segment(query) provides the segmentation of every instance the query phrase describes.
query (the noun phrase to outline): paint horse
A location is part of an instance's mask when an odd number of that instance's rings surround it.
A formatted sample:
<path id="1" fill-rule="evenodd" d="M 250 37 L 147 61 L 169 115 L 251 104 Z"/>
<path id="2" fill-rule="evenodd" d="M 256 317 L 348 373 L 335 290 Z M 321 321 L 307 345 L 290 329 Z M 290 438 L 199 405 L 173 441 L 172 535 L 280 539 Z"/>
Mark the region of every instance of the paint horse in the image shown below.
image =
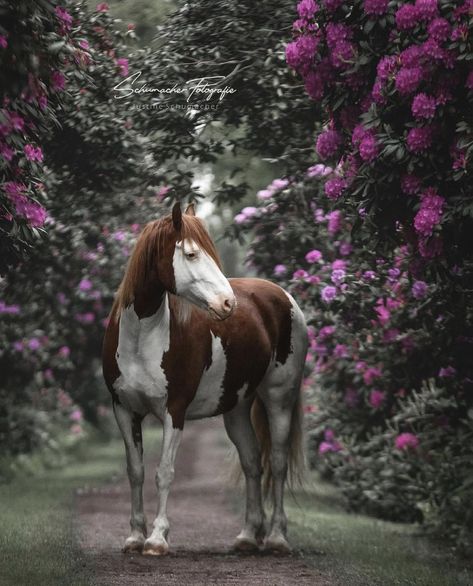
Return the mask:
<path id="1" fill-rule="evenodd" d="M 192 203 L 183 215 L 179 204 L 175 204 L 171 215 L 147 224 L 136 243 L 114 303 L 104 340 L 103 355 L 104 378 L 112 395 L 114 413 L 125 443 L 128 473 L 131 489 L 131 533 L 125 542 L 124 551 L 141 551 L 145 554 L 164 555 L 169 551 L 168 539 L 169 525 L 166 510 L 169 491 L 174 474 L 174 464 L 185 421 L 223 414 L 226 431 L 237 449 L 246 482 L 246 521 L 234 544 L 237 550 L 255 550 L 262 544 L 270 551 L 288 552 L 283 495 L 287 474 L 299 472 L 301 465 L 301 410 L 300 387 L 307 347 L 305 318 L 293 298 L 278 286 L 266 280 L 251 278 L 228 279 L 223 275 L 215 247 L 201 220 L 195 216 Z M 150 412 L 163 422 L 162 452 L 156 476 L 159 499 L 158 513 L 149 536 L 143 511 L 142 491 L 144 476 L 141 423 Z M 262 474 L 270 487 L 273 501 L 273 514 L 266 537 L 262 497 Z"/>

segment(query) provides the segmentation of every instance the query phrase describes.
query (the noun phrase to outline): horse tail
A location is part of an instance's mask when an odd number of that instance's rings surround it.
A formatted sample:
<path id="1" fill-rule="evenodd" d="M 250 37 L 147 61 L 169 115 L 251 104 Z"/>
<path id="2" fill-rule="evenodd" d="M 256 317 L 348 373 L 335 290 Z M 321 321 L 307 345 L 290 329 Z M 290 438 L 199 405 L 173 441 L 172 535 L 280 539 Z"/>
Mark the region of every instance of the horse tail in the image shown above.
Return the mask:
<path id="1" fill-rule="evenodd" d="M 305 462 L 303 446 L 303 417 L 302 394 L 298 387 L 298 394 L 291 415 L 291 420 L 289 437 L 288 458 L 288 485 L 292 489 L 303 484 L 303 480 L 305 468 Z M 267 412 L 263 402 L 259 396 L 257 395 L 252 405 L 251 412 L 251 421 L 260 446 L 263 482 L 263 491 L 266 498 L 269 494 L 272 484 L 271 459 L 271 439 L 269 423 Z"/>

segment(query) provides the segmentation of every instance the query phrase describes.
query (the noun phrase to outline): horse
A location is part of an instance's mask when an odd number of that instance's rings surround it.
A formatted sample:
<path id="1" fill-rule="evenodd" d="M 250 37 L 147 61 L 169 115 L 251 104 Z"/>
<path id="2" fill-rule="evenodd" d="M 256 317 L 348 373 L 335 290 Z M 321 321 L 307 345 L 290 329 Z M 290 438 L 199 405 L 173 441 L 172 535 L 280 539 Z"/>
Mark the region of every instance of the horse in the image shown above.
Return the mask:
<path id="1" fill-rule="evenodd" d="M 246 482 L 246 506 L 245 523 L 234 544 L 237 551 L 265 550 L 286 553 L 291 551 L 287 536 L 287 521 L 283 501 L 286 480 L 297 477 L 303 469 L 301 383 L 307 348 L 307 328 L 303 314 L 294 299 L 276 284 L 257 278 L 225 278 L 215 246 L 192 203 L 182 214 L 180 203 L 175 203 L 171 214 L 146 225 L 137 240 L 114 301 L 103 343 L 103 375 L 112 396 L 113 410 L 124 441 L 131 494 L 131 533 L 126 540 L 122 551 L 162 556 L 169 552 L 167 501 L 174 474 L 174 464 L 185 421 L 222 415 L 227 434 L 236 447 Z M 162 451 L 156 474 L 158 511 L 149 537 L 143 509 L 142 489 L 144 480 L 142 420 L 150 412 L 163 423 Z M 267 532 L 263 504 L 262 483 L 272 495 L 273 513 Z"/>

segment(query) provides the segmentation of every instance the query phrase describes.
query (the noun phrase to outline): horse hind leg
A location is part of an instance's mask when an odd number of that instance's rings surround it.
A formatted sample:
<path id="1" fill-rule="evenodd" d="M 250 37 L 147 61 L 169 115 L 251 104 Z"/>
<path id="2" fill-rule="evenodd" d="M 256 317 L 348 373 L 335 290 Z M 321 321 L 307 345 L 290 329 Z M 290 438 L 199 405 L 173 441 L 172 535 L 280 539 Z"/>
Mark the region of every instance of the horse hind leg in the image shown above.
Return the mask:
<path id="1" fill-rule="evenodd" d="M 299 409 L 298 393 L 299 385 L 293 386 L 275 386 L 267 387 L 259 393 L 267 414 L 270 438 L 270 472 L 271 476 L 273 509 L 269 532 L 264 543 L 264 549 L 282 553 L 289 553 L 291 548 L 287 540 L 287 519 L 284 508 L 284 490 L 287 477 L 289 453 L 291 448 L 291 443 L 295 438 L 291 437 L 296 431 L 292 422 L 297 421 L 298 414 L 294 411 Z"/>
<path id="2" fill-rule="evenodd" d="M 234 549 L 241 551 L 248 551 L 257 550 L 264 531 L 264 514 L 262 505 L 261 486 L 261 461 L 260 450 L 250 417 L 250 413 L 252 401 L 248 400 L 239 404 L 231 411 L 224 415 L 225 428 L 230 439 L 237 448 L 246 483 L 246 502 L 245 525 L 235 540 Z"/>
<path id="3" fill-rule="evenodd" d="M 126 539 L 123 549 L 124 552 L 135 551 L 142 551 L 147 533 L 146 524 L 146 520 L 143 511 L 143 485 L 144 479 L 143 448 L 141 427 L 142 417 L 136 414 L 130 412 L 118 403 L 114 402 L 113 408 L 117 423 L 122 434 L 126 450 L 127 466 L 127 470 L 131 491 L 131 518 L 130 520 L 131 532 L 130 536 Z"/>

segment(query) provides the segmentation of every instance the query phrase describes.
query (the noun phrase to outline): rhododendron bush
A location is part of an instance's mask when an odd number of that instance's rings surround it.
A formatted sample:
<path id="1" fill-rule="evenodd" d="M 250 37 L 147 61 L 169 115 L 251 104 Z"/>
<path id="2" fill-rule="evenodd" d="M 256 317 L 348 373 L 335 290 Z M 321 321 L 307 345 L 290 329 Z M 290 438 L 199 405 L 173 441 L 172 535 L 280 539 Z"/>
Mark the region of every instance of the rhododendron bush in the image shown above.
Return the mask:
<path id="1" fill-rule="evenodd" d="M 158 185 L 153 186 L 155 167 L 153 158 L 135 125 L 126 105 L 113 99 L 113 86 L 124 78 L 128 66 L 126 40 L 116 32 L 105 4 L 90 11 L 79 2 L 12 3 L 6 3 L 7 18 L 0 21 L 6 41 L 6 63 L 19 63 L 25 58 L 25 68 L 18 65 L 18 77 L 7 76 L 8 84 L 2 85 L 4 112 L 10 122 L 1 128 L 0 155 L 2 178 L 0 186 L 2 269 L 9 269 L 0 286 L 0 455 L 26 452 L 43 444 L 57 445 L 58 428 L 75 437 L 83 434 L 85 420 L 98 426 L 106 420 L 108 397 L 101 378 L 99 361 L 101 341 L 112 298 L 134 239 L 142 223 L 161 213 Z M 29 58 L 38 44 L 42 57 L 41 68 L 32 72 L 26 67 L 36 62 Z M 42 210 L 40 215 L 20 214 L 15 203 L 23 202 L 27 209 Z M 33 26 L 34 44 L 21 35 Z M 28 93 L 33 80 L 39 94 Z M 22 11 L 30 4 L 31 14 Z"/>
<path id="2" fill-rule="evenodd" d="M 290 290 L 302 304 L 309 324 L 310 343 L 304 384 L 309 435 L 309 459 L 342 487 L 351 508 L 398 520 L 424 519 L 434 526 L 454 508 L 458 525 L 459 512 L 471 496 L 471 490 L 459 501 L 446 499 L 446 490 L 460 489 L 471 473 L 462 461 L 472 450 L 471 443 L 463 445 L 459 457 L 442 470 L 434 468 L 444 450 L 452 450 L 473 434 L 470 412 L 473 374 L 471 360 L 473 337 L 466 335 L 465 322 L 471 323 L 471 308 L 449 284 L 429 282 L 429 268 L 413 260 L 406 245 L 397 246 L 390 256 L 380 256 L 373 248 L 359 247 L 352 227 L 357 218 L 335 207 L 325 193 L 327 182 L 337 178 L 339 172 L 320 163 L 309 168 L 300 178 L 277 180 L 257 194 L 259 204 L 242 209 L 235 219 L 241 233 L 252 233 L 252 241 L 248 261 L 259 274 L 277 281 Z M 429 415 L 416 411 L 421 398 Z M 452 536 L 458 536 L 458 530 L 450 528 Z"/>
<path id="3" fill-rule="evenodd" d="M 398 240 L 399 229 L 424 259 L 443 257 L 452 265 L 470 258 L 473 211 L 469 175 L 472 169 L 473 135 L 469 113 L 473 105 L 473 72 L 471 61 L 472 2 L 438 2 L 434 0 L 418 0 L 412 3 L 365 0 L 349 3 L 307 1 L 298 4 L 299 18 L 294 24 L 295 39 L 286 46 L 287 63 L 300 74 L 310 97 L 319 102 L 327 114 L 326 127 L 316 139 L 316 150 L 320 159 L 339 165 L 339 177 L 324 184 L 327 197 L 343 200 L 343 205 L 357 209 L 364 217 L 365 230 L 370 227 L 371 236 L 390 245 Z"/>

